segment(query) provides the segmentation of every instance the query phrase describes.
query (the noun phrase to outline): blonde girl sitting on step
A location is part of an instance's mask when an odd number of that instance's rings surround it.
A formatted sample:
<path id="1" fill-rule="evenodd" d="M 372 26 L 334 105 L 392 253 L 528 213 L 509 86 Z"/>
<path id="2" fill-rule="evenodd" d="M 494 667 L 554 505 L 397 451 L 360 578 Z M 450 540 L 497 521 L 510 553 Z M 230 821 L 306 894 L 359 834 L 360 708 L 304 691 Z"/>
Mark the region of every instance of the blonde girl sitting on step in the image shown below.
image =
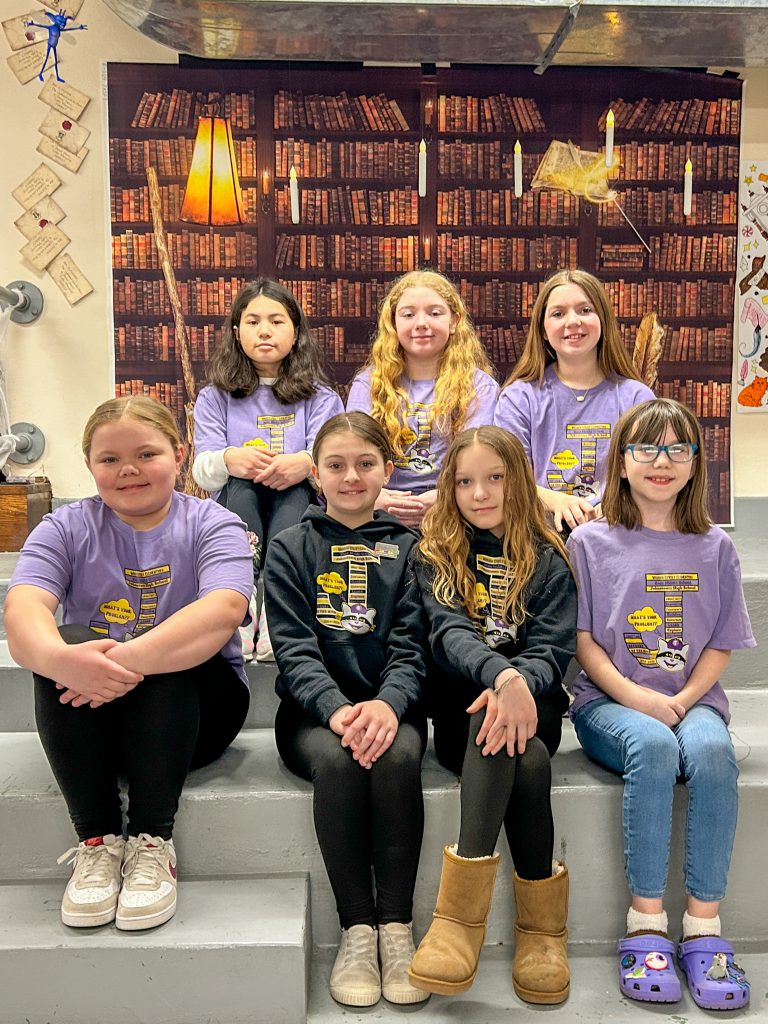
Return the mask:
<path id="1" fill-rule="evenodd" d="M 569 702 L 561 681 L 575 649 L 576 593 L 561 539 L 548 525 L 522 445 L 509 432 L 487 425 L 463 432 L 452 444 L 445 459 L 435 505 L 425 518 L 416 564 L 429 621 L 429 640 L 438 673 L 432 694 L 435 751 L 441 764 L 461 777 L 461 818 L 458 845 L 445 847 L 441 881 L 433 923 L 419 947 L 409 972 L 412 984 L 427 991 L 456 995 L 467 990 L 475 978 L 499 857 L 494 849 L 503 824 L 512 854 L 517 911 L 513 982 L 517 995 L 529 1002 L 555 1004 L 564 1000 L 570 989 L 566 945 L 568 874 L 564 863 L 553 863 L 554 829 L 550 799 L 551 757 L 559 747 L 563 715 Z"/>

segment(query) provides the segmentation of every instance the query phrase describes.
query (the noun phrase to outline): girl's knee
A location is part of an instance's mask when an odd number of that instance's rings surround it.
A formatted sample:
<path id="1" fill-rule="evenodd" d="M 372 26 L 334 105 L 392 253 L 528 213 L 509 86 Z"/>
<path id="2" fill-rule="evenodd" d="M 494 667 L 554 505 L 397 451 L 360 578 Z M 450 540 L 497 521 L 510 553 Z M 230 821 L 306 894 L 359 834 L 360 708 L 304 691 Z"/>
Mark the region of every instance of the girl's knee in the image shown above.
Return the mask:
<path id="1" fill-rule="evenodd" d="M 640 769 L 653 771 L 665 776 L 677 777 L 680 765 L 680 748 L 675 734 L 664 724 L 653 720 L 653 724 L 641 734 L 631 737 L 626 743 L 627 771 Z"/>

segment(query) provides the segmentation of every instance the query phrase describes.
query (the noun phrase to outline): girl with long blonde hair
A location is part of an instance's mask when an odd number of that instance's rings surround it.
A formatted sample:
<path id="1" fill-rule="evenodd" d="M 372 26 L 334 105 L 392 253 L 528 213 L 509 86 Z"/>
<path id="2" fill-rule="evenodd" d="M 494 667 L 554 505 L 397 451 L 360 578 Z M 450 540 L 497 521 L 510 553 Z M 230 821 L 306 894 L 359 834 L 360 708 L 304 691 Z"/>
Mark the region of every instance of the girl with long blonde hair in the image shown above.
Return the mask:
<path id="1" fill-rule="evenodd" d="M 534 304 L 523 354 L 504 385 L 495 412 L 494 423 L 511 431 L 521 441 L 531 462 L 541 498 L 559 530 L 572 528 L 596 515 L 602 494 L 605 460 L 613 426 L 626 409 L 655 396 L 640 380 L 623 344 L 614 312 L 600 280 L 580 269 L 557 271 L 542 286 Z"/>
<path id="2" fill-rule="evenodd" d="M 394 454 L 395 470 L 387 487 L 383 489 L 377 507 L 393 514 L 407 525 L 418 527 L 426 511 L 435 503 L 437 480 L 444 455 L 451 441 L 464 429 L 491 423 L 499 388 L 491 375 L 491 367 L 459 292 L 448 279 L 435 271 L 412 271 L 394 282 L 381 304 L 377 332 L 367 364 L 352 381 L 346 408 L 370 413 L 383 427 Z"/>
<path id="3" fill-rule="evenodd" d="M 466 991 L 474 981 L 499 858 L 493 851 L 503 824 L 513 859 L 517 914 L 513 980 L 516 993 L 530 1002 L 556 1004 L 566 998 L 569 988 L 566 936 L 568 876 L 564 863 L 553 863 L 554 831 L 550 799 L 550 759 L 560 744 L 562 717 L 569 703 L 561 680 L 575 649 L 576 592 L 561 539 L 548 524 L 521 442 L 500 428 L 489 426 L 464 431 L 451 445 L 442 468 L 436 503 L 424 518 L 416 565 L 429 624 L 429 642 L 439 675 L 432 695 L 435 750 L 440 764 L 461 776 L 461 818 L 458 845 L 446 847 L 434 921 L 409 968 L 412 984 L 429 991 L 452 995 Z"/>

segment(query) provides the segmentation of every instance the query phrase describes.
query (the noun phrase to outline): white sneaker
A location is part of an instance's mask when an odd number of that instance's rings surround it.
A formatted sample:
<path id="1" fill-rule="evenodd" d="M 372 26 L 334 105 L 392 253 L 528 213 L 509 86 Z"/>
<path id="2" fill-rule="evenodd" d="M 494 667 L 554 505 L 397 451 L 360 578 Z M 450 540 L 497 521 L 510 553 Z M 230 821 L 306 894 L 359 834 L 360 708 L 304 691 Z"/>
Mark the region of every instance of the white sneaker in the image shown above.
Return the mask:
<path id="1" fill-rule="evenodd" d="M 382 994 L 389 1002 L 404 1005 L 426 1001 L 431 993 L 414 988 L 408 979 L 408 968 L 415 953 L 411 924 L 393 922 L 388 924 L 380 924 L 378 930 L 379 955 L 381 966 Z"/>
<path id="2" fill-rule="evenodd" d="M 258 621 L 257 634 L 258 634 L 255 648 L 256 658 L 256 662 L 274 662 L 275 660 L 269 635 L 265 609 L 263 605 Z"/>
<path id="3" fill-rule="evenodd" d="M 377 952 L 377 931 L 370 925 L 356 925 L 347 930 L 343 930 L 338 953 L 330 976 L 330 993 L 336 1001 L 344 1005 L 355 1006 L 371 1006 L 379 1001 L 381 994 L 381 980 Z"/>
<path id="4" fill-rule="evenodd" d="M 138 837 L 130 836 L 126 845 L 125 859 L 122 867 L 123 883 L 119 897 L 116 918 L 116 928 L 124 930 L 140 930 L 155 927 L 169 920 L 175 914 L 177 898 L 177 874 L 175 849 L 172 841 L 142 833 Z"/>
<path id="5" fill-rule="evenodd" d="M 115 919 L 121 880 L 121 870 L 125 847 L 124 838 L 110 834 L 82 841 L 58 858 L 58 864 L 68 860 L 73 866 L 72 875 L 65 889 L 61 907 L 61 918 L 63 923 L 71 927 L 93 927 L 108 923 Z"/>

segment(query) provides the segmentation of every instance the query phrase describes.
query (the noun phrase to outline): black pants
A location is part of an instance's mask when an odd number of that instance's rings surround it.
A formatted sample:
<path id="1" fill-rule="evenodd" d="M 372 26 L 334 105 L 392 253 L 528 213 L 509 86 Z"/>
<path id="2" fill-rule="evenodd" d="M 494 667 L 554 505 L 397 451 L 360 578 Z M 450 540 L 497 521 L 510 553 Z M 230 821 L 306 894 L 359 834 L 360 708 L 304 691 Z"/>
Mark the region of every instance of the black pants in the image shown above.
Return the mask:
<path id="1" fill-rule="evenodd" d="M 298 523 L 308 506 L 314 502 L 314 492 L 307 481 L 303 481 L 283 491 L 279 491 L 249 480 L 230 477 L 219 495 L 218 502 L 237 514 L 257 538 L 257 549 L 254 558 L 254 569 L 257 579 L 269 541 L 281 531 Z"/>
<path id="2" fill-rule="evenodd" d="M 423 833 L 424 816 L 421 783 L 421 764 L 426 744 L 426 723 L 424 719 L 402 720 L 392 746 L 367 770 L 357 765 L 348 749 L 342 748 L 339 737 L 291 700 L 281 700 L 275 723 L 277 748 L 288 770 L 314 784 L 314 822 L 319 844 L 336 902 L 342 929 L 356 925 L 411 921 L 413 896 Z M 373 894 L 372 873 L 375 879 L 376 899 Z"/>
<path id="3" fill-rule="evenodd" d="M 147 677 L 129 693 L 97 708 L 59 703 L 60 692 L 51 679 L 34 674 L 36 722 L 43 748 L 67 804 L 79 840 L 112 833 L 121 836 L 123 829 L 118 775 L 127 779 L 129 802 L 129 835 L 148 834 L 170 839 L 183 783 L 190 769 L 200 767 L 218 758 L 234 739 L 245 721 L 249 700 L 248 691 L 227 660 L 218 654 L 195 668 Z M 84 626 L 63 626 L 59 631 L 68 644 L 104 638 Z"/>
<path id="4" fill-rule="evenodd" d="M 551 757 L 559 746 L 562 729 L 562 716 L 567 704 L 565 693 L 559 693 L 548 699 L 536 698 L 538 721 L 536 736 L 528 742 L 524 753 L 509 757 L 504 749 L 494 756 L 483 756 L 475 741 L 483 722 L 485 709 L 470 716 L 464 710 L 478 694 L 462 688 L 460 692 L 462 699 L 455 702 L 451 693 L 449 708 L 443 708 L 434 722 L 434 740 L 437 757 L 442 765 L 461 777 L 461 821 L 458 850 L 460 856 L 475 857 L 492 855 L 503 823 L 515 868 L 520 877 L 531 880 L 551 877 L 554 842 L 554 826 L 551 807 Z"/>

